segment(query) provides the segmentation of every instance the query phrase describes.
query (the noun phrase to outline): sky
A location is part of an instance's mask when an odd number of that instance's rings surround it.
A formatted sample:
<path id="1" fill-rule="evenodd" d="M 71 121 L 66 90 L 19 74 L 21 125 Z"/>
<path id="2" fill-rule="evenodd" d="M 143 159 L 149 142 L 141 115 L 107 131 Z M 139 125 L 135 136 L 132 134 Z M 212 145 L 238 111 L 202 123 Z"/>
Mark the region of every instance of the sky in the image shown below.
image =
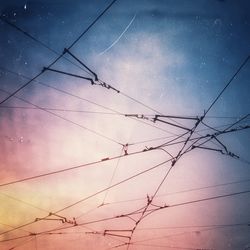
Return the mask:
<path id="1" fill-rule="evenodd" d="M 157 0 L 76 1 L 62 0 L 0 0 L 0 198 L 0 249 L 34 250 L 39 249 L 119 249 L 123 250 L 186 249 L 242 250 L 250 248 L 249 234 L 250 178 L 250 132 L 249 128 L 250 88 L 249 82 L 250 72 L 250 3 L 246 0 Z M 70 50 L 63 54 L 65 48 Z"/>

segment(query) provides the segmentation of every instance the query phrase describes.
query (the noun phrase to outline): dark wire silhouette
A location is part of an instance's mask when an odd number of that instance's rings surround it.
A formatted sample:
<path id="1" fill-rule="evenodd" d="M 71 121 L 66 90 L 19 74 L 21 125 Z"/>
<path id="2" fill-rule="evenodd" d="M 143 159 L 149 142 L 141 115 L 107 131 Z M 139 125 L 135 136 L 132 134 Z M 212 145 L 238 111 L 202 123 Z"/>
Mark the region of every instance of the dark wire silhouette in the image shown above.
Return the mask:
<path id="1" fill-rule="evenodd" d="M 57 214 L 74 206 L 84 202 L 85 201 L 102 193 L 108 190 L 124 183 L 139 176 L 144 174 L 157 168 L 165 164 L 171 160 L 166 160 L 145 170 L 133 175 L 114 184 L 99 191 L 95 192 L 95 193 L 84 198 L 79 200 L 78 201 L 66 206 L 66 207 L 60 209 L 60 210 L 53 212 L 53 214 Z M 33 221 L 26 223 L 15 228 L 4 232 L 1 232 L 0 235 L 3 235 L 21 228 L 31 225 L 38 221 Z M 49 213 L 49 215 L 42 218 L 43 219 L 45 219 L 49 217 L 50 215 Z"/>
<path id="2" fill-rule="evenodd" d="M 147 148 L 140 151 L 133 152 L 128 155 L 122 155 L 110 157 L 107 157 L 103 159 L 96 161 L 67 168 L 55 171 L 48 172 L 46 173 L 28 177 L 21 179 L 12 181 L 5 183 L 0 184 L 0 187 L 6 186 L 18 183 L 35 179 L 43 177 L 73 170 L 97 164 L 108 161 L 111 161 L 120 158 L 140 154 L 151 151 L 168 146 L 179 144 L 180 144 L 186 141 L 181 141 L 175 142 L 173 141 L 179 139 L 179 137 L 177 137 L 177 138 L 170 141 L 170 143 L 165 143 L 158 146 L 154 147 Z M 250 128 L 250 125 L 245 125 L 247 126 L 242 126 L 238 128 L 233 128 L 229 130 L 225 131 L 221 131 L 219 134 L 217 131 L 216 135 L 220 134 L 224 134 L 238 131 L 248 129 Z M 207 134 L 207 135 L 199 137 L 198 139 L 203 138 L 208 138 L 213 136 L 215 134 Z M 196 140 L 197 140 L 197 138 L 193 138 L 189 141 Z"/>
<path id="3" fill-rule="evenodd" d="M 38 81 L 34 80 L 34 82 L 38 83 L 38 84 L 46 87 L 57 91 L 80 100 L 85 101 L 94 105 L 102 108 L 109 111 L 113 112 L 114 114 L 126 116 L 126 115 L 112 108 L 108 107 L 105 106 L 89 100 L 85 98 L 80 97 L 80 96 L 69 92 L 53 86 L 47 84 L 40 81 Z M 170 132 L 172 131 L 166 130 L 151 124 L 144 121 L 135 119 L 136 118 L 128 117 L 131 119 L 135 121 L 137 121 L 146 125 L 171 134 L 175 135 L 177 134 Z M 28 77 L 13 71 L 0 66 L 0 68 L 10 73 L 29 80 L 31 79 Z M 0 91 L 4 92 L 8 92 L 7 91 L 1 90 Z M 19 99 L 19 97 L 15 96 L 14 97 L 18 99 Z M 48 108 L 43 108 L 46 109 Z M 23 98 L 22 100 L 24 100 Z"/>
<path id="4" fill-rule="evenodd" d="M 78 127 L 92 133 L 105 139 L 112 142 L 122 146 L 124 144 L 116 140 L 98 132 L 92 129 L 82 125 L 69 119 L 62 116 L 45 108 L 45 109 L 40 106 L 26 100 L 20 97 L 14 97 L 20 100 L 37 108 L 38 109 L 43 111 L 53 116 L 65 121 Z M 1 89 L 0 90 L 1 91 L 6 93 L 9 93 L 8 92 Z"/>
<path id="5" fill-rule="evenodd" d="M 75 39 L 67 49 L 69 50 L 83 37 L 98 20 L 106 13 L 117 0 L 113 0 L 97 17 L 79 36 Z M 44 70 L 42 70 L 42 71 L 33 77 L 33 78 L 13 92 L 7 97 L 3 99 L 0 103 L 1 106 L 4 103 L 20 91 L 26 87 L 32 82 L 44 73 Z M 63 52 L 46 67 L 48 68 L 52 67 L 55 63 L 61 59 L 64 54 Z M 1 18 L 1 20 L 6 20 L 2 18 Z"/>
<path id="6" fill-rule="evenodd" d="M 246 190 L 244 191 L 230 193 L 222 195 L 213 196 L 205 198 L 179 203 L 167 205 L 165 205 L 161 207 L 153 209 L 149 209 L 148 212 L 150 212 L 154 213 L 161 210 L 171 209 L 171 208 L 189 205 L 198 203 L 203 202 L 225 198 L 241 195 L 248 194 L 250 193 L 250 190 Z M 126 214 L 122 215 L 121 215 L 109 217 L 97 220 L 89 221 L 81 223 L 79 223 L 76 225 L 71 225 L 59 228 L 62 230 L 69 229 L 75 227 L 88 225 L 111 220 L 118 219 L 126 217 Z M 30 237 L 34 235 L 26 235 L 24 236 L 16 237 L 3 240 L 0 240 L 0 242 L 12 241 L 13 240 Z M 51 232 L 57 231 L 59 230 L 57 227 L 56 229 L 52 229 L 40 232 L 35 234 L 35 235 L 39 235 Z M 133 214 L 141 214 L 141 210 L 137 212 L 133 212 Z M 26 225 L 26 226 L 35 223 L 33 222 Z M 245 224 L 249 225 L 249 222 Z M 4 234 L 6 233 L 1 233 Z"/>

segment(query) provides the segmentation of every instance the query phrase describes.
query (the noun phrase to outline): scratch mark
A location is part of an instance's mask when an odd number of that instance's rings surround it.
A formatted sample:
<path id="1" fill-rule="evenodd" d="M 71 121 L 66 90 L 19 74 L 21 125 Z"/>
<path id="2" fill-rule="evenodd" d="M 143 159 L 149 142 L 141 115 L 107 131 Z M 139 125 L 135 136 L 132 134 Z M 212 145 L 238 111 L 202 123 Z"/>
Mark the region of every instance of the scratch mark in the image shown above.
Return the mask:
<path id="1" fill-rule="evenodd" d="M 113 42 L 110 46 L 100 53 L 97 55 L 102 55 L 108 51 L 115 45 L 119 42 L 119 41 L 129 28 L 131 26 L 135 19 L 137 15 L 137 13 L 136 13 L 131 20 L 127 26 L 117 39 Z"/>

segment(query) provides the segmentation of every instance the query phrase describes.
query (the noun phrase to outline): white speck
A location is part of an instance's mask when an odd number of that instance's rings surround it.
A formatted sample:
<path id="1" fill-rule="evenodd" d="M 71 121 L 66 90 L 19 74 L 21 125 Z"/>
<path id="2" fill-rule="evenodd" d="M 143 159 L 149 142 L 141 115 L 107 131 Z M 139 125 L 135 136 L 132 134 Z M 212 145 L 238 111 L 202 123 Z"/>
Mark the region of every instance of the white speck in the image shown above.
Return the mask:
<path id="1" fill-rule="evenodd" d="M 25 60 L 24 64 L 27 65 L 28 64 Z"/>
<path id="2" fill-rule="evenodd" d="M 215 18 L 214 25 L 216 25 L 221 26 L 222 24 L 222 23 L 221 19 L 217 18 L 216 20 Z"/>
<path id="3" fill-rule="evenodd" d="M 12 137 L 8 137 L 9 141 L 14 141 L 14 138 Z"/>
<path id="4" fill-rule="evenodd" d="M 27 5 L 25 4 L 24 6 L 24 10 L 26 10 L 27 9 Z"/>
<path id="5" fill-rule="evenodd" d="M 13 15 L 16 16 L 16 13 L 14 11 Z"/>

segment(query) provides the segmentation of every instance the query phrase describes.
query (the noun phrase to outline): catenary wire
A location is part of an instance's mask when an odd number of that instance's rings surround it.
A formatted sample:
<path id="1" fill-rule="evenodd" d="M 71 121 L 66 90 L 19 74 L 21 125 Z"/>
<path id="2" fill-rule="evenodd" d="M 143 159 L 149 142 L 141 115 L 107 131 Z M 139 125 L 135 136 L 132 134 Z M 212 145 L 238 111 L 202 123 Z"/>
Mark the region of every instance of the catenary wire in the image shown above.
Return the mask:
<path id="1" fill-rule="evenodd" d="M 150 212 L 155 212 L 175 207 L 186 206 L 186 205 L 195 204 L 201 202 L 205 202 L 218 199 L 231 197 L 240 195 L 245 194 L 249 194 L 250 192 L 250 190 L 247 190 L 243 191 L 231 193 L 230 193 L 222 195 L 213 196 L 205 198 L 179 203 L 174 204 L 170 205 L 165 205 L 161 207 L 154 209 L 147 210 Z M 118 216 L 114 216 L 97 220 L 84 222 L 83 223 L 79 223 L 76 225 L 71 225 L 64 227 L 60 228 L 60 230 L 63 230 L 76 227 L 76 226 L 80 226 L 92 224 L 115 219 L 124 218 L 125 216 L 126 215 L 122 215 Z M 58 231 L 58 229 L 50 229 L 52 230 L 48 230 L 35 234 L 38 235 L 54 231 Z M 13 238 L 11 238 L 7 240 L 1 240 L 0 242 L 15 240 L 17 239 L 17 237 Z M 18 237 L 18 240 L 20 238 L 30 237 L 30 235 L 25 235 L 27 236 Z M 35 222 L 33 222 L 29 224 L 33 224 Z M 3 234 L 5 233 L 1 233 L 0 235 Z M 140 213 L 142 212 L 137 212 Z"/>
<path id="2" fill-rule="evenodd" d="M 117 0 L 113 0 L 95 19 L 78 37 L 74 40 L 68 48 L 68 50 L 72 48 L 89 30 L 102 16 L 106 13 Z M 20 91 L 26 87 L 32 82 L 40 76 L 46 71 L 42 70 L 41 72 L 37 74 L 30 80 L 17 89 L 8 96 L 1 101 L 0 104 L 1 105 L 4 103 Z M 64 54 L 65 53 L 63 53 L 58 56 L 51 62 L 47 68 L 48 68 L 52 67 L 55 63 L 61 59 Z"/>

